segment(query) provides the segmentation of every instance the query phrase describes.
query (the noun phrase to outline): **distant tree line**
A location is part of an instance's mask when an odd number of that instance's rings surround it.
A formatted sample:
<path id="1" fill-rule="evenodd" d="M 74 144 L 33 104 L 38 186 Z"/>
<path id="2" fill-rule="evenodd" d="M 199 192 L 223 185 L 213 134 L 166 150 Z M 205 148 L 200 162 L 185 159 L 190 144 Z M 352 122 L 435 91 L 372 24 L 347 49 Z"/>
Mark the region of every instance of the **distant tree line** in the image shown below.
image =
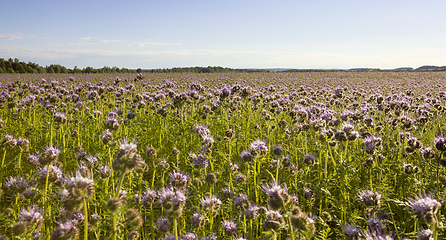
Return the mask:
<path id="1" fill-rule="evenodd" d="M 75 65 L 74 69 L 69 69 L 64 66 L 57 64 L 52 64 L 48 66 L 43 67 L 35 63 L 31 62 L 25 63 L 26 62 L 21 62 L 16 58 L 14 59 L 10 58 L 7 60 L 0 58 L 0 73 L 136 73 L 140 69 L 134 70 L 125 68 L 111 67 L 105 67 L 97 69 L 90 67 L 86 67 L 81 69 L 76 66 Z"/>
<path id="2" fill-rule="evenodd" d="M 104 66 L 103 68 L 95 69 L 97 68 L 87 67 L 81 69 L 76 66 L 72 69 L 67 68 L 64 66 L 57 64 L 52 64 L 48 66 L 43 67 L 35 63 L 31 62 L 25 63 L 26 62 L 21 62 L 16 58 L 14 59 L 10 58 L 7 60 L 0 58 L 0 73 L 133 73 L 150 72 L 173 73 L 189 72 L 194 73 L 214 73 L 237 72 L 269 72 L 269 70 L 261 69 L 238 69 L 226 68 L 218 66 L 198 67 L 182 67 L 158 69 L 154 69 L 144 70 L 140 68 L 136 69 L 121 68 L 115 67 L 110 67 Z"/>
<path id="3" fill-rule="evenodd" d="M 253 72 L 272 72 L 267 69 L 236 69 L 218 66 L 198 67 L 200 66 L 192 67 L 181 67 L 157 69 L 133 69 L 113 67 L 109 67 L 105 66 L 97 69 L 96 68 L 88 67 L 81 69 L 76 66 L 72 69 L 70 69 L 58 64 L 53 64 L 44 67 L 32 62 L 24 63 L 26 62 L 21 62 L 16 58 L 14 59 L 10 58 L 7 60 L 0 58 L 0 73 L 139 73 L 143 72 L 162 73 L 181 73 L 185 72 L 194 73 L 217 73 L 240 72 L 244 72 L 248 73 Z M 366 72 L 388 71 L 389 72 L 427 72 L 446 71 L 446 66 L 439 67 L 437 66 L 422 66 L 415 69 L 410 67 L 406 68 L 387 69 L 371 68 L 355 68 L 346 70 L 336 69 L 331 70 L 315 69 L 289 69 L 279 72 L 328 72 L 343 71 Z"/>
<path id="4" fill-rule="evenodd" d="M 216 66 L 201 67 L 195 66 L 197 67 L 177 67 L 169 69 L 170 68 L 160 69 L 152 69 L 147 71 L 150 72 L 154 72 L 175 73 L 186 72 L 197 73 L 217 73 L 238 72 L 270 72 L 269 70 L 263 69 L 236 69 L 224 67 Z"/>

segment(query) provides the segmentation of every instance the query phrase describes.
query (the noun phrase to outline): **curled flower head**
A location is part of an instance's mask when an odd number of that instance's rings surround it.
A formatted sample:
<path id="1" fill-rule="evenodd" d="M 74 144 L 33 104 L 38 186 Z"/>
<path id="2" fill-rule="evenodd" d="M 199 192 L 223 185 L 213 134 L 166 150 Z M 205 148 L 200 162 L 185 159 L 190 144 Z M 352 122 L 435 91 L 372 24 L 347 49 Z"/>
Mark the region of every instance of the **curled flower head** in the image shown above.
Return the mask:
<path id="1" fill-rule="evenodd" d="M 104 144 L 106 144 L 110 143 L 113 139 L 113 133 L 108 129 L 107 129 L 103 131 L 101 139 Z"/>
<path id="2" fill-rule="evenodd" d="M 248 151 L 244 151 L 240 154 L 240 158 L 241 158 L 243 162 L 249 162 L 253 159 L 253 155 L 249 152 Z"/>
<path id="3" fill-rule="evenodd" d="M 444 151 L 446 151 L 446 136 L 438 135 L 438 136 L 434 138 L 434 144 L 437 149 L 443 152 Z"/>
<path id="4" fill-rule="evenodd" d="M 139 170 L 146 170 L 147 166 L 141 156 L 137 152 L 137 145 L 133 142 L 128 142 L 125 138 L 120 144 L 120 149 L 116 154 L 113 162 L 112 167 L 115 172 L 125 173 L 134 169 Z"/>
<path id="5" fill-rule="evenodd" d="M 170 174 L 170 182 L 174 187 L 178 188 L 182 188 L 186 187 L 187 184 L 189 180 L 189 176 L 180 172 L 172 171 L 174 172 Z"/>
<path id="6" fill-rule="evenodd" d="M 21 211 L 19 216 L 19 220 L 22 222 L 26 222 L 30 224 L 34 224 L 37 223 L 41 225 L 43 223 L 44 217 L 43 219 L 42 209 L 35 205 L 31 205 L 28 209 L 24 208 Z"/>
<path id="7" fill-rule="evenodd" d="M 222 203 L 218 198 L 212 195 L 206 195 L 202 200 L 201 198 L 200 203 L 206 211 L 208 211 L 214 214 L 215 213 L 219 210 Z"/>
<path id="8" fill-rule="evenodd" d="M 204 139 L 205 137 L 210 136 L 210 131 L 206 126 L 202 125 L 197 125 L 195 128 L 195 132 L 202 138 Z"/>
<path id="9" fill-rule="evenodd" d="M 237 231 L 237 227 L 236 223 L 232 221 L 224 220 L 224 222 L 222 224 L 223 229 L 225 230 L 225 234 L 228 236 L 234 236 Z"/>
<path id="10" fill-rule="evenodd" d="M 68 193 L 63 198 L 62 203 L 65 208 L 70 211 L 79 209 L 84 199 L 88 200 L 92 198 L 94 194 L 94 180 L 90 178 L 82 176 L 81 172 L 77 171 L 75 175 L 67 178 L 65 187 L 66 186 Z"/>
<path id="11" fill-rule="evenodd" d="M 266 215 L 264 223 L 263 221 L 263 226 L 265 229 L 266 230 L 275 230 L 275 231 L 283 227 L 285 223 L 283 216 L 278 212 L 273 210 L 269 210 L 265 213 Z"/>
<path id="12" fill-rule="evenodd" d="M 180 217 L 181 215 L 187 199 L 183 191 L 179 190 L 175 190 L 171 187 L 165 188 L 167 187 L 163 187 L 159 192 L 158 190 L 159 202 L 163 208 L 167 213 L 168 214 L 174 217 Z"/>
<path id="13" fill-rule="evenodd" d="M 200 228 L 204 227 L 206 219 L 202 214 L 198 213 L 194 213 L 192 216 L 192 226 L 195 228 Z"/>
<path id="14" fill-rule="evenodd" d="M 40 163 L 43 165 L 47 165 L 53 162 L 58 160 L 58 157 L 61 151 L 59 148 L 55 147 L 50 144 L 50 145 L 47 146 L 44 151 L 43 156 L 44 157 L 40 158 Z"/>
<path id="15" fill-rule="evenodd" d="M 269 205 L 272 209 L 277 210 L 281 208 L 289 201 L 289 196 L 287 192 L 287 186 L 281 187 L 279 182 L 274 180 L 275 181 L 272 181 L 270 185 L 264 184 L 262 186 L 262 191 L 266 193 L 269 197 Z"/>
<path id="16" fill-rule="evenodd" d="M 420 194 L 415 197 L 415 199 L 411 198 L 409 200 L 409 204 L 414 212 L 415 216 L 419 219 L 420 224 L 428 224 L 435 223 L 436 221 L 436 213 L 440 206 L 441 208 L 441 203 L 432 197 L 432 194 Z"/>
<path id="17" fill-rule="evenodd" d="M 251 204 L 245 211 L 244 209 L 244 215 L 245 215 L 247 219 L 252 219 L 256 217 L 257 216 L 258 216 L 260 208 L 256 205 L 255 204 Z"/>
<path id="18" fill-rule="evenodd" d="M 367 207 L 371 207 L 378 206 L 380 205 L 381 193 L 380 195 L 378 191 L 374 192 L 370 190 L 364 190 L 366 191 L 362 191 L 358 194 L 359 200 L 360 201 Z"/>
<path id="19" fill-rule="evenodd" d="M 266 142 L 262 140 L 258 139 L 250 143 L 249 147 L 253 156 L 262 156 L 266 155 L 268 151 L 268 147 L 266 146 Z"/>

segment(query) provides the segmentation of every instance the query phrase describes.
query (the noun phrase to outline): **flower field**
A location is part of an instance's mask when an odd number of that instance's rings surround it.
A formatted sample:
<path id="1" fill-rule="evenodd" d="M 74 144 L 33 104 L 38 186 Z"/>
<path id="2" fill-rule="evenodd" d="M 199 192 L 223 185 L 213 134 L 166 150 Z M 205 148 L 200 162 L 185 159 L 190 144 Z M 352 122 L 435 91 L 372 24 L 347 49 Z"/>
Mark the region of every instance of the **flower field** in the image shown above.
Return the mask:
<path id="1" fill-rule="evenodd" d="M 315 73 L 219 73 L 205 74 L 183 73 L 101 74 L 0 74 L 0 186 L 0 239 L 227 239 L 239 240 L 248 239 L 445 239 L 445 214 L 446 120 L 446 73 L 344 72 L 319 72 Z"/>

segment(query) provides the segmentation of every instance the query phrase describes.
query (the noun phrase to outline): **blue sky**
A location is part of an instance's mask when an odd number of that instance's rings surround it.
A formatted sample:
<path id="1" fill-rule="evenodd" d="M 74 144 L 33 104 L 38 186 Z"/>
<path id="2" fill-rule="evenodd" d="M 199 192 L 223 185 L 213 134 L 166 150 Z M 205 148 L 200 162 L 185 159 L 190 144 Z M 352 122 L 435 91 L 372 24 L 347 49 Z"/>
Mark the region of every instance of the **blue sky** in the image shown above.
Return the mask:
<path id="1" fill-rule="evenodd" d="M 275 1 L 253 0 L 198 1 L 171 0 L 149 1 L 93 1 L 2 0 L 0 12 L 0 58 L 17 58 L 21 61 L 30 61 L 42 65 L 59 64 L 72 68 L 76 66 L 83 68 L 89 66 L 99 68 L 104 66 L 149 69 L 194 66 L 219 66 L 235 68 L 341 68 L 370 67 L 379 68 L 418 67 L 422 65 L 446 66 L 446 1 L 378 0 L 337 0 Z"/>

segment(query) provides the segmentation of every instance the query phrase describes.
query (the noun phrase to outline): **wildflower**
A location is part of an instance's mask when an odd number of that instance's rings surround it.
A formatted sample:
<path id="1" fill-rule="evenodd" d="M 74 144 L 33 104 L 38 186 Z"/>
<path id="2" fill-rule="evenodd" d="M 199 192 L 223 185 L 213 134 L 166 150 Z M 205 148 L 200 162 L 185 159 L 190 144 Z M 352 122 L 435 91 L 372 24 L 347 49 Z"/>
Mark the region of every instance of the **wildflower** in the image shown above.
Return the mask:
<path id="1" fill-rule="evenodd" d="M 194 213 L 192 216 L 192 225 L 193 227 L 199 229 L 197 228 L 201 228 L 204 227 L 205 223 L 205 217 L 199 213 Z"/>
<path id="2" fill-rule="evenodd" d="M 17 236 L 30 234 L 33 231 L 39 231 L 42 227 L 44 219 L 42 215 L 42 210 L 38 207 L 35 205 L 31 205 L 28 209 L 22 208 L 22 209 L 19 216 L 19 222 L 12 227 L 12 232 Z"/>
<path id="3" fill-rule="evenodd" d="M 180 217 L 182 214 L 183 207 L 185 206 L 186 199 L 187 199 L 182 191 L 176 190 L 176 191 L 171 188 L 167 188 L 163 187 L 158 193 L 159 197 L 159 201 L 163 208 L 168 214 L 173 216 L 174 217 Z"/>
<path id="4" fill-rule="evenodd" d="M 383 232 L 381 232 L 371 231 L 373 232 L 367 231 L 368 232 L 363 231 L 361 235 L 362 239 L 367 240 L 394 240 L 393 236 L 387 235 Z"/>
<path id="5" fill-rule="evenodd" d="M 381 146 L 382 141 L 381 137 L 375 135 L 371 135 L 363 139 L 363 140 L 365 144 L 365 148 L 364 146 L 365 151 L 369 154 L 373 154 L 376 148 L 380 146 Z"/>
<path id="6" fill-rule="evenodd" d="M 17 146 L 18 146 L 23 150 L 27 151 L 29 148 L 30 141 L 27 139 L 19 137 L 17 140 Z"/>
<path id="7" fill-rule="evenodd" d="M 414 174 L 419 172 L 419 168 L 416 166 L 411 165 L 413 164 L 403 164 L 404 173 L 408 174 L 409 175 Z"/>
<path id="8" fill-rule="evenodd" d="M 230 169 L 232 173 L 234 173 L 238 171 L 239 167 L 237 164 L 231 162 L 230 165 Z"/>
<path id="9" fill-rule="evenodd" d="M 380 204 L 381 195 L 376 191 L 377 192 L 375 192 L 368 190 L 364 190 L 366 191 L 362 191 L 358 194 L 359 198 L 359 202 L 360 201 L 367 207 L 372 207 L 379 206 Z"/>
<path id="10" fill-rule="evenodd" d="M 143 220 L 141 215 L 138 210 L 131 208 L 130 208 L 126 210 L 125 215 L 125 223 L 127 227 L 128 228 L 132 229 L 136 229 L 140 228 L 143 224 Z"/>
<path id="11" fill-rule="evenodd" d="M 143 205 L 148 206 L 148 204 L 152 204 L 155 200 L 157 195 L 156 190 L 152 189 L 146 189 L 143 193 L 142 197 L 141 198 L 141 202 Z"/>
<path id="12" fill-rule="evenodd" d="M 182 188 L 186 187 L 187 184 L 189 180 L 189 176 L 180 172 L 175 172 L 174 170 L 174 172 L 170 174 L 170 182 L 174 187 L 178 188 Z"/>
<path id="13" fill-rule="evenodd" d="M 257 205 L 253 204 L 251 204 L 248 208 L 244 210 L 244 214 L 247 219 L 252 219 L 259 215 L 259 209 L 260 209 Z"/>
<path id="14" fill-rule="evenodd" d="M 420 224 L 428 224 L 435 223 L 436 221 L 436 213 L 439 207 L 441 207 L 441 203 L 435 199 L 433 199 L 431 194 L 420 194 L 415 197 L 415 199 L 410 198 L 409 200 L 409 204 L 414 212 L 415 216 L 419 219 Z"/>
<path id="15" fill-rule="evenodd" d="M 181 238 L 181 240 L 198 240 L 198 237 L 193 233 L 188 233 L 184 234 Z"/>
<path id="16" fill-rule="evenodd" d="M 150 159 L 152 159 L 156 158 L 157 154 L 157 150 L 154 148 L 149 148 L 151 147 L 147 148 L 146 152 L 146 156 Z"/>
<path id="17" fill-rule="evenodd" d="M 203 237 L 203 239 L 201 240 L 217 240 L 218 239 L 216 233 L 212 232 L 214 233 L 212 233 L 207 236 Z"/>
<path id="18" fill-rule="evenodd" d="M 243 162 L 250 162 L 253 158 L 253 156 L 250 152 L 244 151 L 240 154 L 240 158 L 241 158 Z"/>
<path id="19" fill-rule="evenodd" d="M 355 240 L 359 238 L 360 230 L 357 226 L 347 225 L 343 225 L 344 234 L 347 238 L 349 240 Z"/>
<path id="20" fill-rule="evenodd" d="M 36 168 L 39 168 L 41 166 L 40 162 L 40 158 L 42 158 L 42 156 L 38 153 L 34 154 L 30 154 L 27 158 L 29 164 Z"/>
<path id="21" fill-rule="evenodd" d="M 283 154 L 283 151 L 281 147 L 279 146 L 275 146 L 277 147 L 274 147 L 272 151 L 274 155 L 279 156 Z"/>
<path id="22" fill-rule="evenodd" d="M 247 177 L 244 175 L 239 173 L 239 174 L 236 175 L 235 179 L 237 183 L 244 183 L 246 181 Z"/>
<path id="23" fill-rule="evenodd" d="M 5 134 L 3 142 L 1 144 L 2 146 L 6 146 L 12 149 L 13 148 L 17 145 L 17 141 L 12 135 L 6 134 Z"/>
<path id="24" fill-rule="evenodd" d="M 258 139 L 250 143 L 249 147 L 253 156 L 263 156 L 267 154 L 268 148 L 266 145 L 266 142 Z"/>
<path id="25" fill-rule="evenodd" d="M 118 130 L 120 125 L 117 116 L 110 117 L 110 114 L 106 122 L 106 127 L 107 129 L 116 130 L 114 131 Z"/>
<path id="26" fill-rule="evenodd" d="M 78 239 L 80 231 L 72 221 L 69 220 L 65 222 L 59 222 L 59 228 L 53 231 L 51 235 L 50 240 L 73 240 Z"/>
<path id="27" fill-rule="evenodd" d="M 128 238 L 130 240 L 135 240 L 139 238 L 140 236 L 139 232 L 135 230 L 136 231 L 131 231 L 133 232 L 129 233 Z"/>
<path id="28" fill-rule="evenodd" d="M 171 223 L 169 219 L 162 217 L 160 218 L 158 218 L 156 222 L 157 228 L 159 230 L 162 232 L 166 233 L 169 232 L 169 229 L 171 225 Z"/>
<path id="29" fill-rule="evenodd" d="M 197 125 L 195 128 L 195 132 L 202 138 L 204 139 L 206 137 L 210 135 L 210 131 L 206 126 L 202 125 Z"/>
<path id="30" fill-rule="evenodd" d="M 303 195 L 306 200 L 310 200 L 314 193 L 312 190 L 304 187 L 304 191 Z"/>
<path id="31" fill-rule="evenodd" d="M 250 205 L 249 200 L 247 196 L 243 194 L 240 194 L 239 197 L 235 197 L 234 200 L 234 206 L 244 211 L 245 209 L 249 208 Z"/>
<path id="32" fill-rule="evenodd" d="M 342 131 L 339 131 L 335 133 L 334 136 L 335 139 L 340 142 L 348 140 L 348 136 L 347 136 L 346 132 Z"/>
<path id="33" fill-rule="evenodd" d="M 237 226 L 235 222 L 231 221 L 224 220 L 224 222 L 222 224 L 223 229 L 225 230 L 225 234 L 228 236 L 234 236 L 237 230 Z"/>
<path id="34" fill-rule="evenodd" d="M 218 179 L 217 180 L 217 175 L 214 173 L 211 172 L 207 174 L 205 178 L 205 180 L 208 184 L 212 184 L 211 185 L 216 183 Z"/>
<path id="35" fill-rule="evenodd" d="M 424 159 L 429 159 L 434 157 L 435 155 L 434 150 L 433 152 L 432 148 L 426 147 L 428 148 L 421 149 L 420 152 L 422 155 Z"/>
<path id="36" fill-rule="evenodd" d="M 107 129 L 102 132 L 102 136 L 101 139 L 104 144 L 106 144 L 110 143 L 113 139 L 113 133 L 108 129 Z"/>
<path id="37" fill-rule="evenodd" d="M 233 130 L 231 129 L 225 131 L 225 136 L 229 138 L 235 137 L 233 136 L 235 135 Z"/>
<path id="38" fill-rule="evenodd" d="M 87 162 L 89 163 L 89 167 L 92 168 L 96 166 L 98 162 L 98 159 L 91 154 L 88 154 L 86 158 Z"/>
<path id="39" fill-rule="evenodd" d="M 64 198 L 62 202 L 65 208 L 70 211 L 78 209 L 81 205 L 84 199 L 87 201 L 93 197 L 94 193 L 94 182 L 92 178 L 83 177 L 78 170 L 75 175 L 70 177 L 66 179 L 66 185 L 68 193 Z"/>
<path id="40" fill-rule="evenodd" d="M 302 212 L 300 208 L 298 206 L 294 206 L 290 220 L 294 228 L 300 231 L 305 232 L 310 231 L 312 234 L 315 231 L 314 220 L 307 215 L 306 213 Z"/>
<path id="41" fill-rule="evenodd" d="M 61 112 L 58 112 L 54 114 L 54 121 L 57 122 L 62 123 L 66 123 L 68 120 L 66 114 Z"/>
<path id="42" fill-rule="evenodd" d="M 170 165 L 167 161 L 163 160 L 159 162 L 158 167 L 159 167 L 161 171 L 167 171 L 170 167 Z"/>
<path id="43" fill-rule="evenodd" d="M 382 222 L 378 219 L 372 217 L 368 221 L 367 219 L 368 227 L 369 231 L 371 232 L 375 231 L 376 232 L 382 233 L 380 232 L 385 232 L 386 228 L 383 222 Z"/>
<path id="44" fill-rule="evenodd" d="M 117 212 L 121 209 L 122 205 L 122 199 L 118 197 L 113 197 L 115 198 L 110 198 L 107 202 L 107 206 L 109 210 L 113 213 Z"/>
<path id="45" fill-rule="evenodd" d="M 262 185 L 262 191 L 264 191 L 269 197 L 269 206 L 274 210 L 280 209 L 281 208 L 286 205 L 286 204 L 289 200 L 289 196 L 287 192 L 287 187 L 285 186 L 282 188 L 279 183 L 280 182 L 273 180 L 275 181 L 272 181 L 270 186 L 265 184 Z"/>
<path id="46" fill-rule="evenodd" d="M 433 236 L 433 231 L 429 229 L 422 229 L 421 231 L 420 229 L 420 234 L 417 239 L 418 240 L 432 240 L 435 239 L 431 236 Z"/>
<path id="47" fill-rule="evenodd" d="M 206 196 L 200 200 L 200 204 L 203 206 L 204 210 L 208 211 L 213 214 L 213 215 L 217 213 L 222 203 L 218 198 L 212 195 L 208 195 Z"/>
<path id="48" fill-rule="evenodd" d="M 111 170 L 108 165 L 103 165 L 99 167 L 99 171 L 101 175 L 102 180 L 103 179 L 107 178 L 111 176 Z"/>
<path id="49" fill-rule="evenodd" d="M 40 178 L 40 182 L 45 183 L 47 174 L 47 170 L 48 172 L 48 182 L 58 183 L 63 177 L 63 174 L 60 168 L 61 167 L 59 167 L 55 165 L 48 165 L 46 166 L 37 172 L 37 176 Z"/>
<path id="50" fill-rule="evenodd" d="M 138 170 L 142 170 L 146 169 L 147 166 L 140 155 L 138 154 L 137 153 L 137 148 L 136 144 L 132 141 L 133 142 L 128 142 L 125 138 L 120 144 L 120 149 L 116 154 L 114 160 L 112 164 L 113 170 L 116 172 L 125 173 L 134 169 Z"/>
<path id="51" fill-rule="evenodd" d="M 232 190 L 228 188 L 224 188 L 223 190 L 222 188 L 222 194 L 224 198 L 232 198 L 232 197 L 234 194 Z M 246 177 L 245 178 L 246 180 Z"/>
<path id="52" fill-rule="evenodd" d="M 446 151 L 446 136 L 442 136 L 440 135 L 436 137 L 435 136 L 434 141 L 435 147 L 439 150 L 443 152 L 444 151 Z"/>
<path id="53" fill-rule="evenodd" d="M 9 194 L 11 195 L 19 193 L 23 193 L 26 189 L 28 185 L 28 182 L 24 180 L 24 178 L 23 177 L 19 177 L 9 176 L 8 180 L 4 183 L 4 186 Z"/>
<path id="54" fill-rule="evenodd" d="M 45 149 L 43 155 L 43 157 L 39 159 L 41 164 L 43 165 L 47 165 L 52 163 L 53 162 L 58 160 L 58 157 L 61 151 L 59 148 L 55 147 L 50 144 Z"/>
<path id="55" fill-rule="evenodd" d="M 276 231 L 284 227 L 285 222 L 283 216 L 278 212 L 273 210 L 269 210 L 265 213 L 266 215 L 265 219 L 263 223 L 263 228 L 266 230 L 272 230 Z"/>
<path id="56" fill-rule="evenodd" d="M 315 163 L 315 157 L 310 154 L 306 154 L 304 157 L 304 164 L 309 165 L 314 165 Z"/>

